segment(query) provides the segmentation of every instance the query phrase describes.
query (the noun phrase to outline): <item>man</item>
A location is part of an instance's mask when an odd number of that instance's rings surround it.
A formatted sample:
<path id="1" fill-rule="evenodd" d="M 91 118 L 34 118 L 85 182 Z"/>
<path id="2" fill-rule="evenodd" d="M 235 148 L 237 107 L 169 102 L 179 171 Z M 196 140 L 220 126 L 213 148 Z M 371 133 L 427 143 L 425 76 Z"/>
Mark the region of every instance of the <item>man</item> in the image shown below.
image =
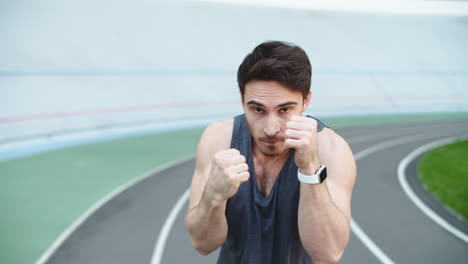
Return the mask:
<path id="1" fill-rule="evenodd" d="M 355 161 L 349 146 L 344 139 L 318 120 L 311 117 L 302 116 L 310 102 L 311 65 L 305 52 L 299 46 L 275 41 L 262 43 L 246 56 L 238 71 L 238 82 L 245 114 L 228 120 L 217 122 L 207 127 L 199 142 L 196 164 L 191 186 L 189 210 L 186 215 L 186 225 L 191 235 L 194 248 L 205 256 L 222 245 L 218 263 L 337 263 L 341 257 L 349 239 L 351 213 L 350 202 L 356 175 Z"/>

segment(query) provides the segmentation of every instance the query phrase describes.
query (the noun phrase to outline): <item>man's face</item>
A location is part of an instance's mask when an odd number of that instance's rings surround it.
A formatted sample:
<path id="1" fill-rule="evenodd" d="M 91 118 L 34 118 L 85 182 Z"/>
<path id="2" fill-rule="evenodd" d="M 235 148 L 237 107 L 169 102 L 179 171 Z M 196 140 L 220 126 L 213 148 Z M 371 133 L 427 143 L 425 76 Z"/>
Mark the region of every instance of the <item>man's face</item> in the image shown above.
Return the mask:
<path id="1" fill-rule="evenodd" d="M 284 135 L 286 124 L 292 116 L 302 115 L 309 103 L 311 95 L 310 92 L 306 99 L 303 99 L 302 93 L 298 91 L 294 91 L 287 88 L 283 85 L 275 81 L 263 81 L 255 80 L 247 83 L 245 89 L 243 102 L 243 106 L 248 124 L 251 131 L 256 148 L 261 151 L 264 155 L 271 156 L 279 155 L 287 151 L 284 144 Z"/>

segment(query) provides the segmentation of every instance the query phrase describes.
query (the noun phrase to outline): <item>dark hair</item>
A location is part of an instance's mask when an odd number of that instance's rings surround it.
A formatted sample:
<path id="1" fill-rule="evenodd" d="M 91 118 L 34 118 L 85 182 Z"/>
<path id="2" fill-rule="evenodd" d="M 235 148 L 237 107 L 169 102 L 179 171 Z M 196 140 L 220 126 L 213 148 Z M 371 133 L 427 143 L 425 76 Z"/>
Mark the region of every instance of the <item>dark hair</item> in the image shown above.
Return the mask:
<path id="1" fill-rule="evenodd" d="M 306 53 L 303 49 L 291 43 L 276 41 L 268 41 L 259 45 L 250 53 L 245 57 L 238 70 L 237 79 L 240 91 L 243 99 L 246 84 L 250 81 L 255 80 L 262 80 L 266 81 L 271 80 L 279 82 L 292 90 L 296 90 L 301 92 L 305 99 L 310 91 L 311 79 L 311 65 Z"/>

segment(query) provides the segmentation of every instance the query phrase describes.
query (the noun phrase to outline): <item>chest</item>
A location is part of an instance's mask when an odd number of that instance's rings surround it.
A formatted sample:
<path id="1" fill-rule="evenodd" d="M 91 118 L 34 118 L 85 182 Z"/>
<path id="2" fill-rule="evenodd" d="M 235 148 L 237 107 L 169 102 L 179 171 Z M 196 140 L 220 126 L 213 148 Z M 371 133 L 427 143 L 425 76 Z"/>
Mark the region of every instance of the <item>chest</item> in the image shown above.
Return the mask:
<path id="1" fill-rule="evenodd" d="M 254 161 L 255 173 L 256 180 L 260 193 L 265 197 L 267 197 L 271 191 L 274 184 L 280 173 L 283 166 L 284 162 L 275 163 L 271 164 L 264 164 Z"/>

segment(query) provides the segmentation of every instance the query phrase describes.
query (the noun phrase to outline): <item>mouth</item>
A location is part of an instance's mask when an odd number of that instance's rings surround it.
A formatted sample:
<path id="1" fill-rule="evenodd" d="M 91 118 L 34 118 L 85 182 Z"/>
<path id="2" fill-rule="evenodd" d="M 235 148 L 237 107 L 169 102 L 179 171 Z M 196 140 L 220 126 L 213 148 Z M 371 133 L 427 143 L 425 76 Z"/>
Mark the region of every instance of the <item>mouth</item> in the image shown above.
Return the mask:
<path id="1" fill-rule="evenodd" d="M 276 138 L 268 138 L 266 139 L 261 140 L 267 145 L 270 146 L 274 146 L 280 143 L 282 141 Z"/>

